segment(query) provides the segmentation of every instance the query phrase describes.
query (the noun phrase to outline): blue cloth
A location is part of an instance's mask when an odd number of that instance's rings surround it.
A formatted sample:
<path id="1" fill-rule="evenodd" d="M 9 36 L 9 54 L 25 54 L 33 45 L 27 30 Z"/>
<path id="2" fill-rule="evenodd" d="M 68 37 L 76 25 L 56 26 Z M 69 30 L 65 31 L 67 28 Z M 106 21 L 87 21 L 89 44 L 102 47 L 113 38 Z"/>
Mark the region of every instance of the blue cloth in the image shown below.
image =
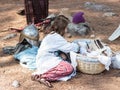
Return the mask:
<path id="1" fill-rule="evenodd" d="M 27 63 L 25 64 L 26 66 L 26 67 L 32 70 L 36 69 L 36 57 L 38 49 L 38 47 L 34 46 L 31 47 L 33 48 L 29 48 L 19 53 L 14 55 L 14 58 L 20 60 L 20 63 Z"/>

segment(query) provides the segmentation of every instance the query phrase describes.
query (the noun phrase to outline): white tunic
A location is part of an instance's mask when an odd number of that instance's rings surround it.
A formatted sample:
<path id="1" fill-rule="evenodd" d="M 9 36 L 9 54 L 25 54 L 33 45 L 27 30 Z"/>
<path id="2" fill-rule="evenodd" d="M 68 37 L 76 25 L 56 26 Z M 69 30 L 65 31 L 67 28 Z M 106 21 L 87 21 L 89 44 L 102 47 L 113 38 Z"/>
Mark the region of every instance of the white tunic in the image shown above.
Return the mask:
<path id="1" fill-rule="evenodd" d="M 40 48 L 39 47 L 37 55 L 36 57 L 37 71 L 36 73 L 38 74 L 42 74 L 46 72 L 52 68 L 58 65 L 62 59 L 58 57 L 55 56 L 54 51 L 56 51 L 60 50 L 67 53 L 71 51 L 77 52 L 79 47 L 76 43 L 72 43 L 68 42 L 60 35 L 56 33 L 52 34 L 48 34 L 42 41 Z"/>

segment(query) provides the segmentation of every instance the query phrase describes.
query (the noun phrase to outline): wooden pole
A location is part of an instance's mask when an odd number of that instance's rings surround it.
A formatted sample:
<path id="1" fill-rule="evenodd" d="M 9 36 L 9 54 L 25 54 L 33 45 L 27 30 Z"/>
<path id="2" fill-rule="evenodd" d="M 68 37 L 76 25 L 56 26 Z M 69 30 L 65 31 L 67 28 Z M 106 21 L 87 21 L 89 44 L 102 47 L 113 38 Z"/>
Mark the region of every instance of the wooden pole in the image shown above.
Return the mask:
<path id="1" fill-rule="evenodd" d="M 47 0 L 24 0 L 25 8 L 25 12 L 26 16 L 27 24 L 31 24 L 32 23 L 36 24 L 42 21 L 40 20 L 43 19 L 47 17 L 48 15 L 48 11 L 49 7 L 48 9 L 49 5 L 49 1 Z"/>

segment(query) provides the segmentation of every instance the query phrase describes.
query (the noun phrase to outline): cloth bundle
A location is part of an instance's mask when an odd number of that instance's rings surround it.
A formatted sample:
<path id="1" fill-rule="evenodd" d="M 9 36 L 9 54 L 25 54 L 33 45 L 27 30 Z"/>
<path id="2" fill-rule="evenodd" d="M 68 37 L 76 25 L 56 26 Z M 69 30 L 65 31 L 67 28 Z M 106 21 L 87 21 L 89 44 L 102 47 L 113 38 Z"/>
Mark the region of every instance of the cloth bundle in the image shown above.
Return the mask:
<path id="1" fill-rule="evenodd" d="M 81 47 L 80 52 L 81 54 L 94 53 L 97 55 L 98 54 L 99 55 L 100 54 L 104 54 L 106 56 L 111 56 L 112 54 L 112 52 L 110 48 L 108 47 L 110 46 L 108 46 L 102 42 L 98 39 L 94 39 L 96 40 L 89 40 L 89 43 L 88 41 L 84 42 L 85 41 L 81 42 L 78 42 Z"/>
<path id="2" fill-rule="evenodd" d="M 120 53 L 115 53 L 117 54 L 113 55 L 112 59 L 111 57 L 112 63 L 111 67 L 116 69 L 120 69 Z"/>
<path id="3" fill-rule="evenodd" d="M 81 40 L 77 41 L 79 44 L 81 48 L 80 49 L 80 53 L 78 53 L 82 55 L 80 56 L 84 55 L 82 56 L 88 56 L 86 57 L 93 58 L 93 57 L 97 58 L 97 59 L 100 63 L 104 64 L 106 69 L 109 70 L 109 66 L 111 65 L 111 60 L 112 52 L 110 48 L 108 47 L 110 46 L 108 46 L 102 42 L 98 39 L 94 40 L 90 40 L 89 39 L 85 40 Z M 92 59 L 88 59 L 91 60 L 92 62 Z"/>
<path id="4" fill-rule="evenodd" d="M 69 23 L 67 27 L 67 33 L 70 33 L 72 35 L 86 35 L 90 32 L 90 28 L 88 23 L 84 22 L 86 23 L 73 24 L 75 23 Z"/>
<path id="5" fill-rule="evenodd" d="M 18 60 L 19 60 L 21 66 L 22 65 L 24 67 L 25 67 L 31 70 L 35 70 L 36 68 L 36 57 L 38 49 L 38 47 L 34 46 L 32 46 L 32 47 L 25 50 L 14 55 L 14 58 Z"/>

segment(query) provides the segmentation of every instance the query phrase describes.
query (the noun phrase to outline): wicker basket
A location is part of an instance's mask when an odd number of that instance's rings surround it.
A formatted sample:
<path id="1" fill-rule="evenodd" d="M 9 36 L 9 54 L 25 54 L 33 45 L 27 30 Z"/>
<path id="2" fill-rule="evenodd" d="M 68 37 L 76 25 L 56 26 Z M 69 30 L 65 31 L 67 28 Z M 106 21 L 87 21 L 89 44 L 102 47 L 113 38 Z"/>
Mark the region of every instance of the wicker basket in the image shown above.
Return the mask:
<path id="1" fill-rule="evenodd" d="M 77 69 L 82 72 L 88 74 L 98 74 L 104 71 L 105 70 L 105 66 L 99 62 L 97 58 L 95 57 L 89 57 L 81 55 L 77 55 L 77 60 L 78 66 L 77 64 Z"/>

